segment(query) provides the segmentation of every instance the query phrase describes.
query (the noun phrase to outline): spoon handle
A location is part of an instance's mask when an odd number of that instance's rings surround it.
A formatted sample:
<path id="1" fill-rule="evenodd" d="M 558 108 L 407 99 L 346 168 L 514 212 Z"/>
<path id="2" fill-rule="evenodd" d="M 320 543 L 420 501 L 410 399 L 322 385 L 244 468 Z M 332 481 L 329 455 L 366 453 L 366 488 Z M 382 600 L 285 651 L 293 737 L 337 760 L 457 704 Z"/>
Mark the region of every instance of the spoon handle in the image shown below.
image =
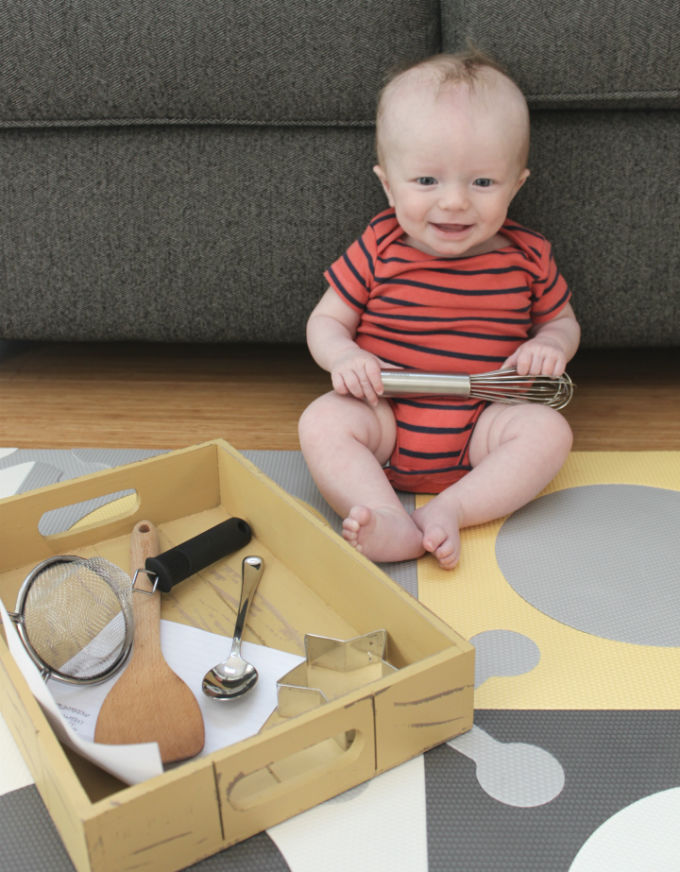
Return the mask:
<path id="1" fill-rule="evenodd" d="M 242 580 L 239 607 L 233 634 L 231 654 L 240 654 L 241 641 L 249 607 L 264 570 L 264 561 L 259 556 L 247 556 L 242 563 Z"/>

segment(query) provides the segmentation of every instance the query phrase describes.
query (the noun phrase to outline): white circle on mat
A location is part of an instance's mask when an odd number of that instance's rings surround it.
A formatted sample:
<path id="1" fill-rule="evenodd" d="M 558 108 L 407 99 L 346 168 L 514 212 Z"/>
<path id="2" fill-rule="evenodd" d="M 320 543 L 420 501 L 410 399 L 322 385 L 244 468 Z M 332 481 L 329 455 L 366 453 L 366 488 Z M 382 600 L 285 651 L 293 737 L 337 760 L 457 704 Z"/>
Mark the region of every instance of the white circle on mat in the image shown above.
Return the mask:
<path id="1" fill-rule="evenodd" d="M 601 825 L 588 839 L 579 851 L 570 867 L 569 872 L 659 872 L 671 872 L 680 870 L 680 788 L 674 788 L 644 797 L 616 813 Z"/>
<path id="2" fill-rule="evenodd" d="M 652 646 L 680 646 L 680 492 L 646 486 L 610 484 L 570 488 L 540 497 L 509 517 L 503 524 L 496 539 L 496 559 L 505 579 L 517 593 L 541 612 L 570 627 L 603 638 L 628 643 Z"/>

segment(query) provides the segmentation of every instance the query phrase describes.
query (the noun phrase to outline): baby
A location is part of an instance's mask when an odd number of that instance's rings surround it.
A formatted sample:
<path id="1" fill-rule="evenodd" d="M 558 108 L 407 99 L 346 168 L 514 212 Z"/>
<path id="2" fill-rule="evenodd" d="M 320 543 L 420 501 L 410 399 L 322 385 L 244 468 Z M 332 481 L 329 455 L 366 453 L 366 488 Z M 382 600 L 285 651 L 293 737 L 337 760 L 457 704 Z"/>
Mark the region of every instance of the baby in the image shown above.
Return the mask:
<path id="1" fill-rule="evenodd" d="M 445 397 L 385 399 L 380 368 L 408 368 L 428 371 L 476 373 L 513 366 L 521 374 L 560 376 L 577 349 L 581 331 L 569 302 L 570 292 L 553 259 L 550 244 L 539 234 L 507 219 L 508 205 L 528 178 L 529 114 L 522 92 L 493 61 L 473 51 L 429 58 L 392 77 L 380 95 L 377 117 L 377 174 L 390 206 L 372 220 L 363 234 L 325 273 L 329 286 L 307 322 L 308 347 L 315 361 L 330 373 L 333 390 L 314 401 L 301 416 L 299 430 L 302 451 L 319 490 L 343 519 L 343 537 L 373 561 L 400 561 L 431 553 L 445 570 L 453 568 L 459 560 L 461 528 L 486 522 L 513 512 L 536 496 L 558 472 L 572 447 L 572 431 L 559 412 L 539 404 L 506 405 Z M 409 515 L 394 490 L 437 494 L 425 505 Z"/>

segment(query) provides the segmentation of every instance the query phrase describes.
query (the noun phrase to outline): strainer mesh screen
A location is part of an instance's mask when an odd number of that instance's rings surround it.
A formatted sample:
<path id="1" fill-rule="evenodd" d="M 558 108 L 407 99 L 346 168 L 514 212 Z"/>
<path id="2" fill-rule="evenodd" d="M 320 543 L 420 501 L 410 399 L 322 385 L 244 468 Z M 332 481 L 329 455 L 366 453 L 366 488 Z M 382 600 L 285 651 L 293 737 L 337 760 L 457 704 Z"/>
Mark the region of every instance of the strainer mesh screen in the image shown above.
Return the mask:
<path id="1" fill-rule="evenodd" d="M 29 642 L 37 654 L 49 667 L 69 676 L 86 679 L 100 674 L 113 666 L 126 647 L 126 635 L 132 619 L 131 602 L 131 580 L 118 566 L 100 558 L 51 564 L 37 574 L 27 594 L 24 605 L 24 629 Z"/>

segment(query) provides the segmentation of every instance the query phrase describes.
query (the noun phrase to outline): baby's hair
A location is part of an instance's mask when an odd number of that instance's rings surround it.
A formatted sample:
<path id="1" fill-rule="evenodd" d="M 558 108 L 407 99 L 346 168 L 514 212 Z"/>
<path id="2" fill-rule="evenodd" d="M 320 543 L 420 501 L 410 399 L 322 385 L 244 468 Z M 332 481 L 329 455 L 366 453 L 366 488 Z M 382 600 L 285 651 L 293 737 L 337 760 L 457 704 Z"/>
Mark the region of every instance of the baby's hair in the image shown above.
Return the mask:
<path id="1" fill-rule="evenodd" d="M 513 80 L 506 68 L 499 62 L 470 42 L 467 48 L 454 53 L 443 53 L 432 55 L 423 59 L 391 68 L 384 78 L 380 97 L 391 83 L 403 74 L 412 70 L 420 68 L 424 70 L 431 69 L 439 74 L 441 84 L 461 82 L 472 84 L 478 79 L 480 70 L 488 67 Z"/>
<path id="2" fill-rule="evenodd" d="M 424 73 L 432 73 L 440 89 L 446 85 L 462 83 L 473 89 L 481 81 L 484 70 L 490 69 L 502 75 L 520 90 L 513 78 L 502 65 L 469 41 L 467 48 L 454 53 L 441 53 L 391 69 L 385 77 L 383 85 L 378 97 L 376 120 L 376 150 L 379 161 L 381 156 L 379 135 L 386 97 L 394 85 L 403 75 L 420 69 Z"/>

